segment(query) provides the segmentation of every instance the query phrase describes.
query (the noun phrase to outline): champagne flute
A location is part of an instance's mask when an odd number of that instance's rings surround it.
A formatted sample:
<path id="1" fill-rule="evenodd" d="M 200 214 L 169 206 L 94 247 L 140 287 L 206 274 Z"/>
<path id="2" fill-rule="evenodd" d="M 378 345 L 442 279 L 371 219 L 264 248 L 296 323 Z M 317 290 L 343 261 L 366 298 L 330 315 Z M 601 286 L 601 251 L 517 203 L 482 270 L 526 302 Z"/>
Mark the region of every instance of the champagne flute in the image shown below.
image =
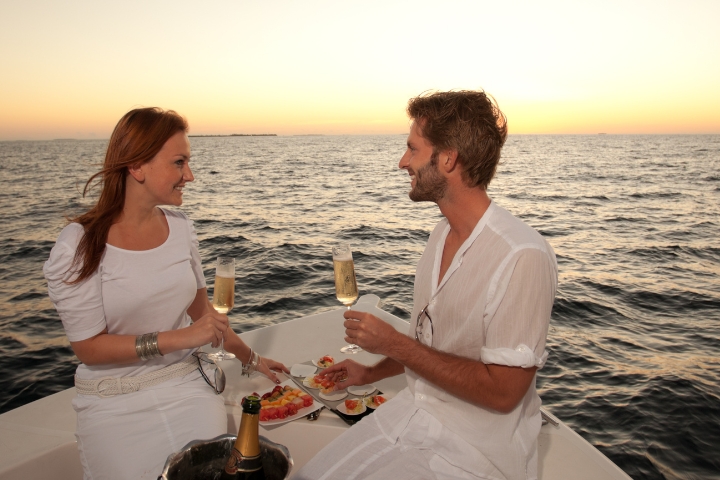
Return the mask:
<path id="1" fill-rule="evenodd" d="M 332 247 L 333 259 L 334 275 L 337 299 L 346 306 L 349 310 L 358 297 L 358 291 L 351 248 L 348 244 L 339 244 Z M 342 353 L 349 354 L 353 354 L 362 351 L 362 348 L 354 344 L 349 344 L 340 349 Z"/>
<path id="2" fill-rule="evenodd" d="M 230 257 L 217 257 L 215 281 L 212 305 L 214 309 L 219 313 L 226 314 L 233 308 L 234 304 L 235 290 L 234 286 L 235 272 L 235 259 Z M 224 338 L 221 338 L 220 351 L 215 352 L 207 355 L 215 361 L 229 360 L 235 358 L 234 354 L 224 351 Z"/>

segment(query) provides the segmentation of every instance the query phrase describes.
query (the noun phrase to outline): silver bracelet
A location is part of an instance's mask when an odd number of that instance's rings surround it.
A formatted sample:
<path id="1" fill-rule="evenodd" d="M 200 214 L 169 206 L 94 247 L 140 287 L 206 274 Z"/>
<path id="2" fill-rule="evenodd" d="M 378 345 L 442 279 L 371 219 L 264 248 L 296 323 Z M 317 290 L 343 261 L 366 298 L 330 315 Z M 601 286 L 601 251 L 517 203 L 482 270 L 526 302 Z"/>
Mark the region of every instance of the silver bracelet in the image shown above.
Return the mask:
<path id="1" fill-rule="evenodd" d="M 148 360 L 147 353 L 147 346 L 150 334 L 144 334 L 136 338 L 136 352 L 139 358 L 144 361 Z"/>
<path id="2" fill-rule="evenodd" d="M 258 353 L 250 349 L 250 357 L 247 364 L 243 364 L 242 375 L 249 377 L 252 373 L 256 371 L 260 361 L 260 357 Z"/>
<path id="3" fill-rule="evenodd" d="M 250 373 L 252 373 L 256 371 L 260 363 L 260 359 L 261 359 L 260 355 L 256 352 L 254 352 L 254 354 L 252 362 L 250 368 Z"/>
<path id="4" fill-rule="evenodd" d="M 158 340 L 159 332 L 155 331 L 152 335 L 149 344 L 150 349 L 149 354 L 150 354 L 150 358 L 154 358 L 163 356 L 159 349 Z"/>
<path id="5" fill-rule="evenodd" d="M 242 370 L 241 375 L 248 376 L 248 378 L 250 374 L 249 370 L 252 363 L 253 355 L 253 351 L 251 347 L 248 362 L 246 363 L 242 363 Z"/>
<path id="6" fill-rule="evenodd" d="M 154 332 L 141 335 L 136 337 L 135 347 L 136 353 L 140 359 L 144 361 L 163 356 L 158 347 L 158 338 L 159 332 Z"/>
<path id="7" fill-rule="evenodd" d="M 143 356 L 142 345 L 144 335 L 138 335 L 140 336 L 136 336 L 135 347 L 136 353 L 138 357 L 142 360 L 144 360 Z"/>

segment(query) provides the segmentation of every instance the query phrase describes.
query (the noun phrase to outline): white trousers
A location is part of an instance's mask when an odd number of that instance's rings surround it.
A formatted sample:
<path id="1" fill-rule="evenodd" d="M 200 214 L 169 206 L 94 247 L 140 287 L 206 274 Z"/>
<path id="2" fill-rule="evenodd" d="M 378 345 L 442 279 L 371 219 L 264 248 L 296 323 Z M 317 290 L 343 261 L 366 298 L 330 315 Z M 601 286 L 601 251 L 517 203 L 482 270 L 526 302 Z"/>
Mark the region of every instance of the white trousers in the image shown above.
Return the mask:
<path id="1" fill-rule="evenodd" d="M 382 433 L 375 419 L 375 415 L 369 415 L 341 435 L 321 451 L 293 476 L 293 480 L 351 480 L 355 479 L 392 480 L 449 480 L 453 479 L 470 480 L 493 478 L 488 476 L 477 476 L 448 462 L 445 458 L 437 454 L 435 450 L 442 450 L 444 446 L 435 444 L 426 433 L 435 428 L 430 417 L 420 418 L 413 429 L 406 429 L 394 444 Z M 459 454 L 472 454 L 472 450 L 455 452 Z"/>
<path id="2" fill-rule="evenodd" d="M 106 398 L 79 394 L 72 402 L 77 415 L 77 430 L 76 434 L 85 480 L 116 479 L 136 480 L 141 479 L 156 480 L 161 473 L 168 456 L 184 447 L 188 442 L 198 439 L 210 439 L 227 432 L 227 417 L 222 396 L 216 395 L 197 370 L 185 376 L 133 393 Z"/>

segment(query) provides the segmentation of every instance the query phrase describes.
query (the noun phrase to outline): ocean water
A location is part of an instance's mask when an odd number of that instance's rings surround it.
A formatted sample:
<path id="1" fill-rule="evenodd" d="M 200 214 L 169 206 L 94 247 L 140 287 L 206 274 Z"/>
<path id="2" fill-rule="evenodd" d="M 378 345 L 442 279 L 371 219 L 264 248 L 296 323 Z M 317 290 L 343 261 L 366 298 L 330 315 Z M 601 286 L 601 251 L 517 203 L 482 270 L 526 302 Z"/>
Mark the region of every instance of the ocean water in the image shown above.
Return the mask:
<path id="1" fill-rule="evenodd" d="M 543 404 L 635 479 L 691 479 L 720 478 L 720 203 L 720 136 L 512 136 L 508 138 L 499 172 L 489 189 L 492 199 L 540 231 L 554 247 L 559 261 L 560 282 L 548 338 L 549 361 L 537 378 Z M 416 204 L 408 200 L 409 178 L 396 166 L 404 150 L 405 135 L 383 136 L 192 137 L 194 182 L 185 189 L 183 210 L 196 222 L 207 279 L 213 277 L 213 259 L 220 254 L 237 257 L 237 304 L 230 317 L 236 331 L 244 331 L 336 307 L 329 243 L 342 238 L 353 245 L 360 292 L 378 294 L 389 312 L 409 320 L 414 271 L 427 237 L 441 215 L 433 204 Z M 80 196 L 84 183 L 103 158 L 106 141 L 61 140 L 41 142 L 0 142 L 0 354 L 0 413 L 71 386 L 76 361 L 48 295 L 41 269 L 67 216 L 78 213 L 89 203 Z"/>

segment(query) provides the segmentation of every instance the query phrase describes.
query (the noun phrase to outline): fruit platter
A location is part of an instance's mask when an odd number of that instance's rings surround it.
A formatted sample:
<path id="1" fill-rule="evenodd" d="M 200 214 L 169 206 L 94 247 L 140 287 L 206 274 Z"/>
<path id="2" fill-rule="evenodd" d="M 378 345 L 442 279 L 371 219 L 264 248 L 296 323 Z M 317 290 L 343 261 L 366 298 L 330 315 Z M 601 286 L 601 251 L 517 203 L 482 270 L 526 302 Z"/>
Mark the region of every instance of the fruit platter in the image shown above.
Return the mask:
<path id="1" fill-rule="evenodd" d="M 259 415 L 259 423 L 262 425 L 270 425 L 283 423 L 303 417 L 323 406 L 314 401 L 313 397 L 295 386 L 291 380 L 287 380 L 275 386 L 272 390 L 262 393 L 253 392 L 252 395 L 256 395 L 261 398 L 261 409 Z"/>

